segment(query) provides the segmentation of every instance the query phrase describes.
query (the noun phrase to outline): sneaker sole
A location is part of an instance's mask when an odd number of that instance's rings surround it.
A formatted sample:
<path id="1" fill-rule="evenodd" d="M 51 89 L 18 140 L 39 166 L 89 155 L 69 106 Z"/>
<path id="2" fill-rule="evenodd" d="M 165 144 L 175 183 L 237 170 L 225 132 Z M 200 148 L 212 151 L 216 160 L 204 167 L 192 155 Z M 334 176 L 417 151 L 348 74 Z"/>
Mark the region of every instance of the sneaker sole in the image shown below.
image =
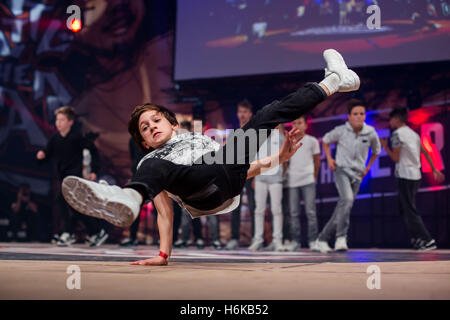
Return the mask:
<path id="1" fill-rule="evenodd" d="M 417 250 L 422 251 L 428 251 L 437 249 L 437 246 L 431 246 L 433 247 L 424 248 L 420 248 Z"/>
<path id="2" fill-rule="evenodd" d="M 97 195 L 95 191 L 80 178 L 76 177 L 67 177 L 63 180 L 62 187 L 62 194 L 70 206 L 80 213 L 94 217 L 103 219 L 112 224 L 119 227 L 129 227 L 133 222 L 134 216 L 132 210 L 127 206 L 121 203 L 102 199 Z"/>

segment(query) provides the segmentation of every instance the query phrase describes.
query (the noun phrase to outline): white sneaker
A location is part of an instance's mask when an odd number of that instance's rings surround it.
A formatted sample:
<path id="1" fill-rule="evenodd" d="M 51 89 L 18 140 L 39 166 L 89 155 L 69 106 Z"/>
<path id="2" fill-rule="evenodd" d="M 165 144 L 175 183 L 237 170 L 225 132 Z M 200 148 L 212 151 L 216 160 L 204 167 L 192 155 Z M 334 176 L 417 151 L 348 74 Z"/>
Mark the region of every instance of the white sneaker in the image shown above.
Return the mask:
<path id="1" fill-rule="evenodd" d="M 137 217 L 140 211 L 140 207 L 142 200 L 142 196 L 136 191 L 130 188 L 123 189 L 117 186 L 101 184 L 74 176 L 67 176 L 62 183 L 62 193 L 66 201 L 76 210 L 81 213 L 98 218 L 103 219 L 114 225 L 121 227 L 125 227 L 130 226 Z"/>
<path id="2" fill-rule="evenodd" d="M 69 232 L 64 232 L 59 238 L 57 242 L 57 246 L 59 246 L 64 247 L 69 246 L 76 242 L 75 236 L 68 233 Z"/>
<path id="3" fill-rule="evenodd" d="M 360 79 L 358 75 L 352 70 L 348 68 L 341 54 L 337 51 L 333 49 L 328 49 L 323 52 L 323 56 L 327 63 L 327 67 L 325 70 L 325 78 L 334 73 L 338 75 L 340 79 L 339 87 L 338 92 L 349 92 L 358 90 L 360 86 Z"/>
<path id="4" fill-rule="evenodd" d="M 236 250 L 240 247 L 239 246 L 238 240 L 234 239 L 231 239 L 227 244 L 225 248 L 227 250 Z"/>
<path id="5" fill-rule="evenodd" d="M 108 238 L 109 236 L 104 229 L 101 229 L 99 233 L 93 236 L 95 237 L 91 243 L 90 244 L 91 247 L 97 246 L 98 247 L 102 245 Z"/>
<path id="6" fill-rule="evenodd" d="M 296 242 L 297 241 L 293 241 L 288 244 L 285 244 L 284 247 L 285 251 L 293 252 L 299 250 L 301 247 L 300 243 Z"/>
<path id="7" fill-rule="evenodd" d="M 320 251 L 317 246 L 317 241 L 310 241 L 309 244 L 309 249 L 312 251 L 316 251 L 316 252 Z"/>
<path id="8" fill-rule="evenodd" d="M 284 251 L 284 247 L 281 241 L 272 241 L 272 242 L 262 250 L 267 251 L 275 251 L 280 252 Z"/>
<path id="9" fill-rule="evenodd" d="M 248 250 L 254 252 L 258 251 L 262 251 L 263 247 L 263 241 L 257 241 L 253 240 L 251 244 L 248 248 Z"/>
<path id="10" fill-rule="evenodd" d="M 321 252 L 322 253 L 327 253 L 332 251 L 332 250 L 329 246 L 327 242 L 323 241 L 316 240 L 316 246 L 317 250 Z"/>
<path id="11" fill-rule="evenodd" d="M 345 236 L 341 237 L 338 237 L 335 242 L 334 250 L 337 251 L 347 251 L 348 249 L 347 245 L 346 238 Z"/>

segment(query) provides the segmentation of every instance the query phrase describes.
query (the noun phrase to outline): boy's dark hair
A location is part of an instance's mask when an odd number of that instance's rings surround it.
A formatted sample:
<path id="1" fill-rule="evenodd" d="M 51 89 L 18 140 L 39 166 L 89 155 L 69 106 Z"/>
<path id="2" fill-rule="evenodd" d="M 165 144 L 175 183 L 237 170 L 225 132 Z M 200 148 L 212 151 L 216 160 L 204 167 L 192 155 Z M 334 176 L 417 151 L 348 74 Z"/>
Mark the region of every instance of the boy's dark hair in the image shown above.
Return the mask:
<path id="1" fill-rule="evenodd" d="M 59 108 L 58 108 L 54 111 L 54 115 L 57 116 L 58 114 L 62 114 L 66 116 L 69 121 L 75 119 L 75 111 L 73 107 L 69 106 L 64 106 Z"/>
<path id="2" fill-rule="evenodd" d="M 243 100 L 241 100 L 237 105 L 238 108 L 241 107 L 245 108 L 251 111 L 252 112 L 253 107 L 249 100 L 245 99 Z"/>
<path id="3" fill-rule="evenodd" d="M 358 107 L 363 107 L 366 111 L 367 109 L 364 102 L 362 100 L 356 99 L 352 99 L 348 101 L 347 106 L 347 110 L 348 114 L 352 114 L 351 113 L 353 109 L 353 108 Z"/>
<path id="4" fill-rule="evenodd" d="M 408 117 L 408 113 L 407 108 L 401 107 L 396 107 L 390 112 L 389 117 L 390 118 L 397 118 L 404 123 L 406 122 Z"/>
<path id="5" fill-rule="evenodd" d="M 142 144 L 143 139 L 140 133 L 139 128 L 139 119 L 142 114 L 147 111 L 152 111 L 152 110 L 156 111 L 164 116 L 170 123 L 170 124 L 174 125 L 179 124 L 174 113 L 165 107 L 151 103 L 147 103 L 142 105 L 136 106 L 131 115 L 128 124 L 128 131 L 131 135 L 136 144 L 145 152 L 153 151 L 153 149 L 149 150 L 144 148 Z"/>

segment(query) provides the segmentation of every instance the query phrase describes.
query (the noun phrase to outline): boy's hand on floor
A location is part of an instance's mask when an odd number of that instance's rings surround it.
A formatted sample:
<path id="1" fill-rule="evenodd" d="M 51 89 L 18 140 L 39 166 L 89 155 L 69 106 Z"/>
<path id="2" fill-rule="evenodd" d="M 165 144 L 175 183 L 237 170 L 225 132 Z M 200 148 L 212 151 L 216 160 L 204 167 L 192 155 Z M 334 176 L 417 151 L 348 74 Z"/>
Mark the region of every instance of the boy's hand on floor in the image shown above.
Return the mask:
<path id="1" fill-rule="evenodd" d="M 158 256 L 148 259 L 136 261 L 131 263 L 131 265 L 153 265 L 158 266 L 166 265 L 168 264 L 167 260 L 159 256 Z"/>

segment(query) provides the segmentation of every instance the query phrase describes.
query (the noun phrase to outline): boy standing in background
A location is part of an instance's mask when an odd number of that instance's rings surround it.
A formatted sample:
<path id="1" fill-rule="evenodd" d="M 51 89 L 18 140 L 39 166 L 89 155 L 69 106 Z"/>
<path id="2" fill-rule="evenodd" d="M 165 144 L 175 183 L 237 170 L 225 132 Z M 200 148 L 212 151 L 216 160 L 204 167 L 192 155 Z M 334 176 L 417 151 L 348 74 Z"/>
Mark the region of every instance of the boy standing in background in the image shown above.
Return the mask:
<path id="1" fill-rule="evenodd" d="M 62 180 L 67 176 L 74 175 L 72 176 L 82 177 L 83 163 L 83 148 L 89 149 L 92 157 L 91 164 L 91 171 L 88 178 L 92 181 L 96 180 L 99 167 L 97 153 L 93 148 L 91 143 L 79 132 L 75 131 L 72 127 L 75 119 L 75 112 L 73 108 L 69 106 L 64 106 L 55 110 L 55 114 L 56 118 L 55 125 L 58 132 L 52 136 L 44 150 L 39 150 L 36 156 L 38 160 L 51 159 L 55 161 L 58 182 L 58 186 L 61 186 Z M 67 246 L 73 244 L 76 240 L 73 233 L 76 219 L 75 215 L 78 215 L 86 225 L 89 238 L 99 232 L 100 227 L 98 221 L 86 216 L 72 210 L 63 197 L 60 190 L 58 189 L 55 203 L 63 221 L 62 234 L 56 238 L 58 246 Z"/>
<path id="2" fill-rule="evenodd" d="M 421 183 L 421 163 L 420 156 L 422 152 L 432 168 L 434 178 L 440 183 L 445 180 L 445 176 L 439 171 L 435 167 L 431 157 L 426 149 L 422 145 L 419 135 L 406 124 L 407 118 L 407 108 L 395 108 L 390 114 L 390 127 L 394 130 L 391 137 L 391 141 L 392 149 L 389 148 L 387 138 L 380 138 L 380 142 L 390 157 L 395 163 L 395 175 L 397 179 L 398 189 L 398 200 L 400 213 L 403 218 L 409 233 L 413 247 L 418 250 L 432 250 L 437 248 L 435 240 L 431 236 L 425 226 L 421 217 L 417 211 L 415 203 L 416 195 Z"/>

